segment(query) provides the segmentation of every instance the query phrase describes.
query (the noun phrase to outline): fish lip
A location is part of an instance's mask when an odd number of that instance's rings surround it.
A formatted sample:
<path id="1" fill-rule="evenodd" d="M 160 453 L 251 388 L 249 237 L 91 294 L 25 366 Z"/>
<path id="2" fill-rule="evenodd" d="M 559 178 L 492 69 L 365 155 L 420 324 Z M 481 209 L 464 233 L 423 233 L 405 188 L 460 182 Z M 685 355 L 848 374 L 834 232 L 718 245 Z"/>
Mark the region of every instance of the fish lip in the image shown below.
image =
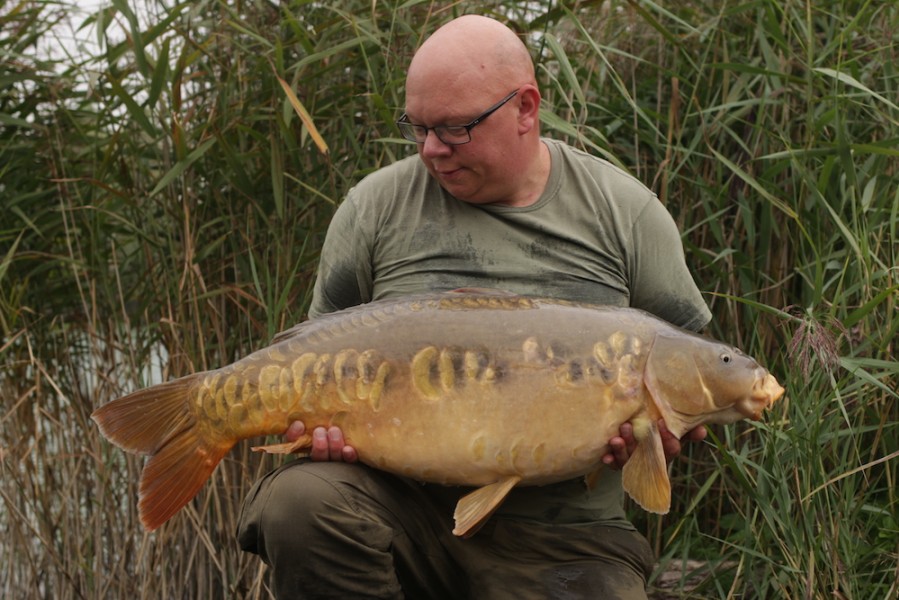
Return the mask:
<path id="1" fill-rule="evenodd" d="M 749 418 L 753 420 L 760 420 L 764 411 L 772 406 L 776 401 L 782 397 L 786 390 L 781 386 L 773 375 L 765 371 L 763 376 L 756 380 L 750 396 L 741 405 L 741 411 Z"/>
<path id="2" fill-rule="evenodd" d="M 754 421 L 760 421 L 765 410 L 768 406 L 767 403 L 763 404 L 751 397 L 750 396 L 737 404 L 737 409 L 744 417 Z"/>
<path id="3" fill-rule="evenodd" d="M 781 386 L 774 376 L 768 372 L 761 383 L 761 389 L 759 393 L 765 396 L 768 400 L 768 407 L 772 406 L 775 402 L 783 396 L 785 392 L 785 388 Z"/>

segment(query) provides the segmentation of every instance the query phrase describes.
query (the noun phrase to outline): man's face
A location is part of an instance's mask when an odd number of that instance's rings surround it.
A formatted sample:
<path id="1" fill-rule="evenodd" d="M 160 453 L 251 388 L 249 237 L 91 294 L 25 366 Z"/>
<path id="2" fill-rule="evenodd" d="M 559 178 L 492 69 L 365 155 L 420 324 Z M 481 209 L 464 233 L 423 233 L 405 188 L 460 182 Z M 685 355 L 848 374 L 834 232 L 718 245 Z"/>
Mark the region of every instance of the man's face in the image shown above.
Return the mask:
<path id="1" fill-rule="evenodd" d="M 517 98 L 513 97 L 470 130 L 471 141 L 465 144 L 451 145 L 440 140 L 434 131 L 428 131 L 426 139 L 418 145 L 419 156 L 431 175 L 453 196 L 463 201 L 477 204 L 500 203 L 506 202 L 516 181 L 514 164 L 520 139 L 517 122 Z M 430 127 L 468 124 L 514 90 L 497 91 L 495 86 L 489 91 L 467 89 L 462 93 L 454 93 L 451 88 L 459 88 L 451 82 L 434 81 L 429 84 L 425 83 L 407 86 L 407 117 L 409 122 Z"/>

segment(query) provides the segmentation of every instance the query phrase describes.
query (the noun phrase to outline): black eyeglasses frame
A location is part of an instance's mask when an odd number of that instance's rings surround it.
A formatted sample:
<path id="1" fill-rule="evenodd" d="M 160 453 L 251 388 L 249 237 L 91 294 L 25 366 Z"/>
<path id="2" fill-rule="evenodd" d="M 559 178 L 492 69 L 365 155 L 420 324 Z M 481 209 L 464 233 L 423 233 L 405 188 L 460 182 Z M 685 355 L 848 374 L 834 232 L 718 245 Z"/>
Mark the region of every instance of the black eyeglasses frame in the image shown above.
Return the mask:
<path id="1" fill-rule="evenodd" d="M 439 125 L 432 127 L 411 123 L 405 112 L 395 123 L 404 138 L 417 143 L 422 143 L 426 141 L 428 132 L 433 131 L 440 141 L 447 145 L 462 145 L 471 142 L 471 130 L 504 105 L 519 93 L 519 89 L 516 89 L 467 124 L 463 125 Z M 463 129 L 467 138 L 462 141 L 444 139 L 444 136 L 448 137 L 449 129 L 457 130 L 460 135 Z"/>

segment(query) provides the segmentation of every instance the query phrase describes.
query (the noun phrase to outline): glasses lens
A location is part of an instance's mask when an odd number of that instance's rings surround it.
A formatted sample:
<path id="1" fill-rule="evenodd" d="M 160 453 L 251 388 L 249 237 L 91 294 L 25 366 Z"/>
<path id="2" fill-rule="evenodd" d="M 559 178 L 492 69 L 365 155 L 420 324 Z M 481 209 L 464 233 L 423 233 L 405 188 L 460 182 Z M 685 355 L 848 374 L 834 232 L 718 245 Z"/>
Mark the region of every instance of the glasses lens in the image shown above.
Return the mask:
<path id="1" fill-rule="evenodd" d="M 435 132 L 440 140 L 447 144 L 453 145 L 458 144 L 465 144 L 471 140 L 468 128 L 463 126 L 443 126 L 441 127 L 436 127 Z"/>
<path id="2" fill-rule="evenodd" d="M 451 145 L 465 144 L 471 141 L 469 130 L 468 126 L 439 126 L 432 129 L 443 144 Z M 401 120 L 396 122 L 401 134 L 406 139 L 418 143 L 425 143 L 429 129 L 424 126 L 410 123 L 406 121 Z"/>
<path id="3" fill-rule="evenodd" d="M 403 137 L 408 140 L 421 143 L 425 141 L 427 133 L 426 128 L 406 122 L 397 122 L 397 124 Z"/>

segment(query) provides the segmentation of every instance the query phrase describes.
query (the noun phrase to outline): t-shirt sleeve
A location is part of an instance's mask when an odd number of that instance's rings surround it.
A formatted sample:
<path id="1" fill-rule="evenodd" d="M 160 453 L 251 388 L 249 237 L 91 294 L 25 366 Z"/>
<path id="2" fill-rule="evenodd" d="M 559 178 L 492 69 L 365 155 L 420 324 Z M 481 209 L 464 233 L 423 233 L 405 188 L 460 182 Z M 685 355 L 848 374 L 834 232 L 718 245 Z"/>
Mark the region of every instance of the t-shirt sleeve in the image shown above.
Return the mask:
<path id="1" fill-rule="evenodd" d="M 657 198 L 653 198 L 646 205 L 634 223 L 631 240 L 633 245 L 629 267 L 631 306 L 648 311 L 676 325 L 696 331 L 704 327 L 711 319 L 711 314 L 687 266 L 680 234 L 672 217 Z"/>
<path id="2" fill-rule="evenodd" d="M 370 233 L 363 228 L 364 220 L 360 219 L 358 202 L 353 199 L 352 189 L 346 200 L 338 207 L 329 225 L 322 248 L 309 313 L 310 318 L 369 302 L 372 296 L 372 274 Z"/>

